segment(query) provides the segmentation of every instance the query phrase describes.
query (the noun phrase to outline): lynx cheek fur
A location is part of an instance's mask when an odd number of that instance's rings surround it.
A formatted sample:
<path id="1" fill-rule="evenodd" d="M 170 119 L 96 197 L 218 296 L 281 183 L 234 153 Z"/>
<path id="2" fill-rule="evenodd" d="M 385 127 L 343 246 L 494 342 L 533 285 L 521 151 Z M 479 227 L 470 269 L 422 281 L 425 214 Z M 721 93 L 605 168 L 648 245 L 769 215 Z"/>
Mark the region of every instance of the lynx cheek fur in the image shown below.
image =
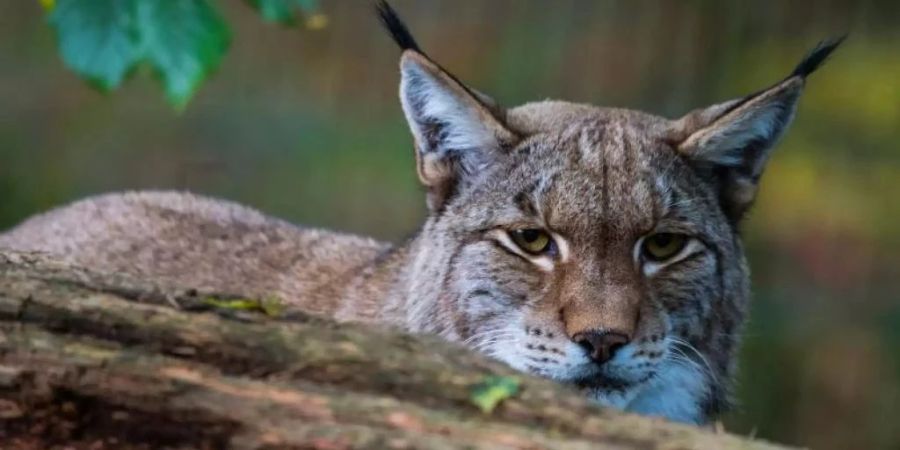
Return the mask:
<path id="1" fill-rule="evenodd" d="M 774 144 L 790 123 L 806 79 L 840 42 L 825 42 L 808 55 L 787 78 L 755 94 L 696 110 L 675 121 L 640 112 L 555 101 L 539 102 L 504 110 L 484 95 L 464 85 L 425 55 L 387 4 L 379 4 L 380 16 L 402 49 L 400 98 L 415 141 L 418 176 L 426 188 L 430 213 L 416 236 L 399 247 L 363 238 L 299 227 L 226 201 L 173 192 L 124 193 L 94 197 L 36 216 L 0 237 L 0 247 L 50 252 L 95 269 L 129 273 L 177 286 L 189 286 L 244 295 L 275 295 L 313 312 L 345 320 L 377 323 L 444 336 L 524 371 L 574 385 L 601 404 L 690 423 L 706 423 L 726 408 L 738 341 L 749 298 L 748 274 L 737 226 L 752 203 L 763 168 Z"/>

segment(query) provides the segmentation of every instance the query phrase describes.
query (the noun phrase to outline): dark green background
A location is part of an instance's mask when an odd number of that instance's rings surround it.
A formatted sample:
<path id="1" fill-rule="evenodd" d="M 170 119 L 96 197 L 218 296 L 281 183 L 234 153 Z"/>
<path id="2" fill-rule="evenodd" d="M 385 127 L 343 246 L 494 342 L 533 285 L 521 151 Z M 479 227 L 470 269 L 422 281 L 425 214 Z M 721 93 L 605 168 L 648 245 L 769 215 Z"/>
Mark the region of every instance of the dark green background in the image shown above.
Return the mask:
<path id="1" fill-rule="evenodd" d="M 427 51 L 462 78 L 508 105 L 550 97 L 642 109 L 674 117 L 698 106 L 749 93 L 779 79 L 821 38 L 850 31 L 851 36 L 832 61 L 812 77 L 794 125 L 771 161 L 756 208 L 744 228 L 756 286 L 753 313 L 746 335 L 739 389 L 741 408 L 725 422 L 732 431 L 817 448 L 900 448 L 900 233 L 900 3 L 893 1 L 747 2 L 725 1 L 447 1 L 395 1 Z M 376 24 L 368 1 L 322 1 L 330 25 L 319 31 L 268 26 L 242 1 L 216 1 L 234 30 L 232 47 L 219 70 L 181 114 L 173 113 L 151 75 L 140 71 L 119 91 L 106 97 L 91 90 L 63 66 L 37 1 L 5 1 L 0 4 L 0 228 L 9 227 L 27 215 L 86 195 L 113 190 L 157 188 L 185 189 L 234 199 L 297 222 L 397 239 L 412 231 L 424 214 L 424 199 L 415 179 L 410 141 L 397 100 L 397 50 Z"/>

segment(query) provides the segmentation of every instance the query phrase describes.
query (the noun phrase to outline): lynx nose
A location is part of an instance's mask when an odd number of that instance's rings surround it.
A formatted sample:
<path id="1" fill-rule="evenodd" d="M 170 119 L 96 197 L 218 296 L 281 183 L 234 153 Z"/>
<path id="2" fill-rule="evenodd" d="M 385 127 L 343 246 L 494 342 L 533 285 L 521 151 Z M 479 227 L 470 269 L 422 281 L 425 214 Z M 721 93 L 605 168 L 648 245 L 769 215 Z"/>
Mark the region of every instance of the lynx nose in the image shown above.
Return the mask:
<path id="1" fill-rule="evenodd" d="M 583 347 L 588 353 L 591 359 L 597 363 L 602 364 L 612 358 L 617 350 L 629 342 L 629 338 L 625 335 L 617 332 L 589 331 L 578 333 L 572 337 L 573 341 Z"/>

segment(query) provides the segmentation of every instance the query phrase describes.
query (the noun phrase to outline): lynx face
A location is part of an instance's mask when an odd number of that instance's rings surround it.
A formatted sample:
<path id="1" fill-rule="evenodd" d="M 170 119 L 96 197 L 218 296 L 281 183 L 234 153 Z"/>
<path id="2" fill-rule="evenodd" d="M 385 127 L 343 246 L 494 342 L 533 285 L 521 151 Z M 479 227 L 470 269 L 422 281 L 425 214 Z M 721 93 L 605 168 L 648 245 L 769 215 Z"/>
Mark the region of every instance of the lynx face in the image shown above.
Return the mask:
<path id="1" fill-rule="evenodd" d="M 715 378 L 726 376 L 737 326 L 743 317 L 746 294 L 742 253 L 728 219 L 720 210 L 714 190 L 664 141 L 653 136 L 655 121 L 639 114 L 613 111 L 585 111 L 580 119 L 541 130 L 529 129 L 529 135 L 458 191 L 429 223 L 427 230 L 446 252 L 430 256 L 447 262 L 442 274 L 441 300 L 446 321 L 459 340 L 518 369 L 565 382 L 576 383 L 602 402 L 626 407 L 643 388 L 676 372 L 691 377 L 685 394 L 701 404 L 680 405 L 668 415 L 692 421 L 699 408 L 713 409 L 721 393 L 708 390 Z M 522 111 L 547 107 L 534 105 Z"/>
<path id="2" fill-rule="evenodd" d="M 504 110 L 484 95 L 464 85 L 424 55 L 390 9 L 383 4 L 381 16 L 405 51 L 401 59 L 401 102 L 415 139 L 418 175 L 428 190 L 429 216 L 413 249 L 404 307 L 408 328 L 442 334 L 521 370 L 577 386 L 600 403 L 686 422 L 705 423 L 725 407 L 740 329 L 748 302 L 748 277 L 737 227 L 752 201 L 769 152 L 792 118 L 806 78 L 838 43 L 832 42 L 818 47 L 786 79 L 759 93 L 694 111 L 678 121 L 638 112 L 559 102 L 542 102 Z"/>
<path id="3" fill-rule="evenodd" d="M 435 244 L 417 269 L 430 286 L 425 290 L 435 295 L 413 320 L 523 371 L 574 384 L 602 403 L 694 422 L 719 407 L 723 393 L 717 379 L 726 378 L 747 299 L 743 256 L 731 223 L 719 206 L 717 193 L 659 133 L 666 131 L 658 119 L 635 112 L 596 109 L 562 104 L 534 104 L 511 110 L 506 121 L 527 135 L 466 181 L 429 220 L 422 237 Z M 549 108 L 577 111 L 578 119 L 535 123 L 519 119 Z M 658 384 L 670 384 L 679 377 L 663 405 L 661 397 L 639 398 Z"/>

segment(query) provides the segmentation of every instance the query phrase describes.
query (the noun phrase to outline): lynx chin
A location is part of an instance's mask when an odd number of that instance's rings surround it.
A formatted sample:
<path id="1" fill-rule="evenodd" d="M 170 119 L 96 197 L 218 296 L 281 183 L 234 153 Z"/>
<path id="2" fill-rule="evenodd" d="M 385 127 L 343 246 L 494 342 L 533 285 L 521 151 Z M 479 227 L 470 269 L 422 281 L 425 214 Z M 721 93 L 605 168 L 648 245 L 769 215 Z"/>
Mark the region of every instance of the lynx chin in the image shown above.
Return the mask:
<path id="1" fill-rule="evenodd" d="M 547 100 L 506 109 L 453 76 L 422 51 L 393 10 L 383 1 L 377 11 L 400 48 L 400 101 L 414 141 L 417 174 L 427 192 L 428 215 L 414 237 L 398 245 L 322 230 L 300 227 L 231 202 L 178 192 L 130 192 L 91 197 L 31 218 L 0 236 L 0 248 L 50 252 L 79 265 L 151 278 L 159 282 L 251 296 L 278 296 L 313 313 L 348 321 L 375 323 L 443 336 L 523 371 L 572 385 L 602 405 L 688 423 L 707 423 L 728 408 L 739 338 L 749 301 L 749 276 L 738 228 L 751 205 L 773 146 L 791 122 L 807 79 L 839 44 L 841 39 L 822 42 L 785 78 L 753 94 L 697 109 L 673 120 L 638 111 Z"/>

